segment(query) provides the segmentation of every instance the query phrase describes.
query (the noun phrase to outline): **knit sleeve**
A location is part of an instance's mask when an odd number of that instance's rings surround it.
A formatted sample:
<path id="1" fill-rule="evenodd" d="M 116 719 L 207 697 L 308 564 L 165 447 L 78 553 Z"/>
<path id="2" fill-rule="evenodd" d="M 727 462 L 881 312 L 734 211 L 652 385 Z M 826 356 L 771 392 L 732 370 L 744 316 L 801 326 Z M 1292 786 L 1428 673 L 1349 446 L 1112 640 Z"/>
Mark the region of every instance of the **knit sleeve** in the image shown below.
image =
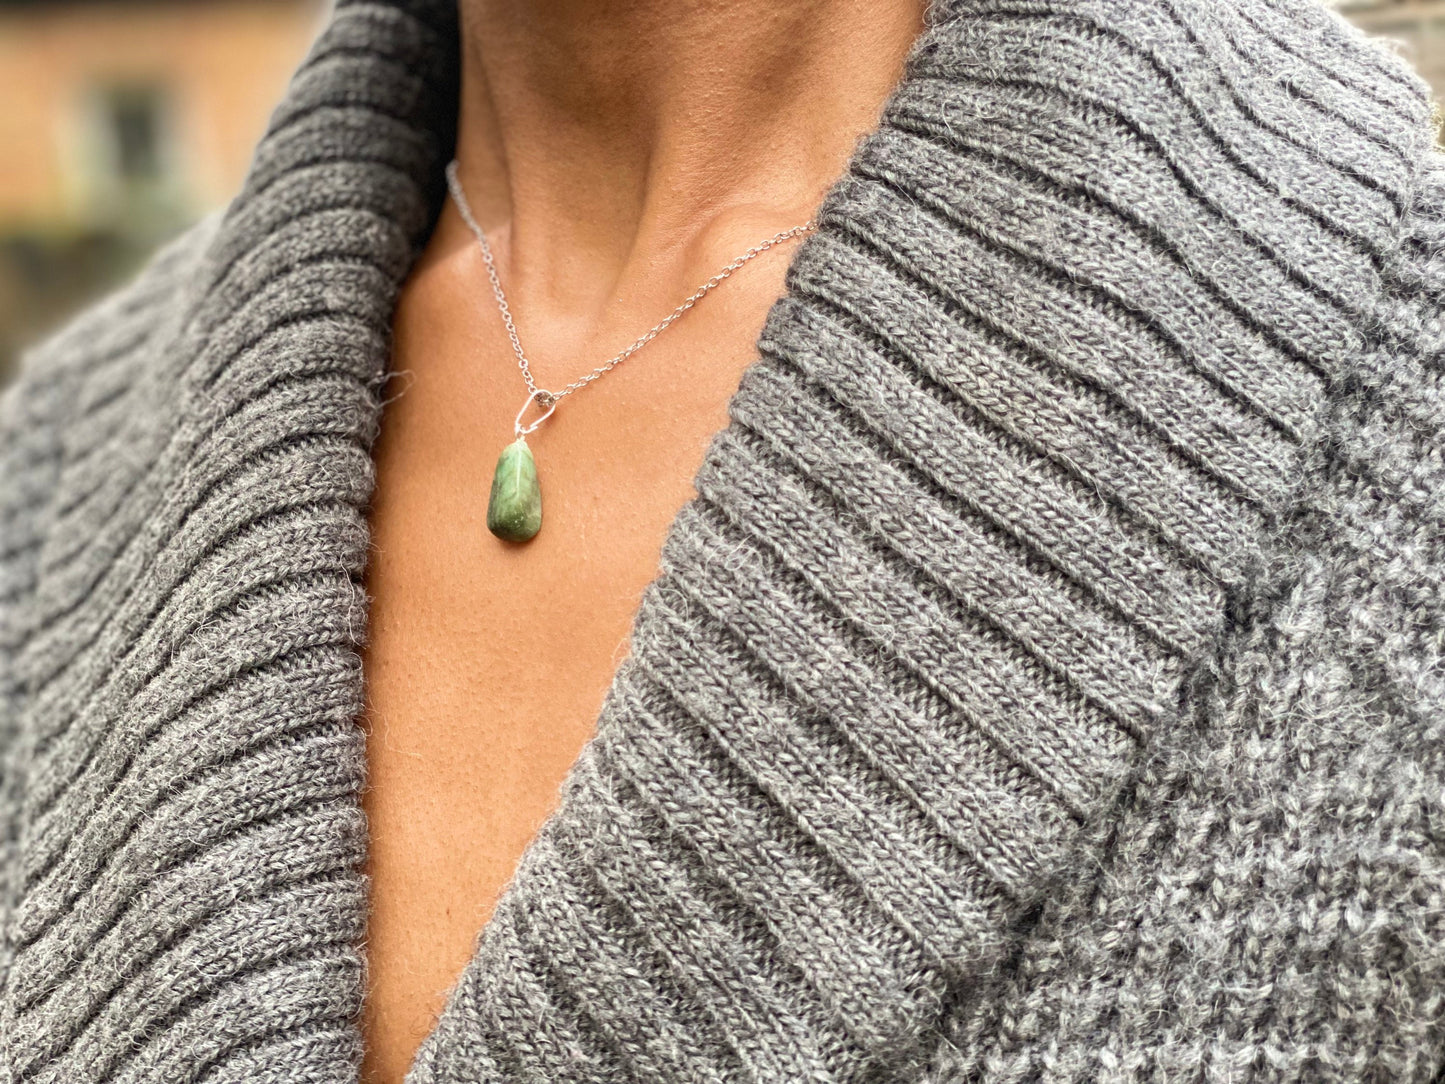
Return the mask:
<path id="1" fill-rule="evenodd" d="M 1435 903 L 1445 892 L 1440 781 L 1445 758 L 1445 459 L 1445 412 L 1440 363 L 1445 255 L 1445 156 L 1431 148 L 1405 210 L 1399 244 L 1385 261 L 1387 329 L 1364 355 L 1326 420 L 1331 456 L 1314 493 L 1287 525 L 1295 546 L 1279 549 L 1266 578 L 1272 588 L 1221 656 L 1218 683 L 1199 692 L 1190 722 L 1159 734 L 1099 847 L 1097 868 L 1048 901 L 1007 966 L 949 1020 L 925 1080 L 932 1084 L 972 1082 L 1227 1079 L 1295 1082 L 1440 1079 L 1445 1047 L 1439 992 L 1445 988 L 1445 917 Z"/>
<path id="2" fill-rule="evenodd" d="M 18 657 L 24 642 L 23 619 L 35 589 L 36 567 L 42 540 L 41 515 L 59 463 L 59 422 L 66 400 L 62 381 L 45 372 L 38 352 L 28 352 L 22 357 L 19 379 L 0 396 L 0 932 L 5 926 L 17 868 L 18 739 L 20 714 L 23 709 L 23 685 L 18 670 Z M 0 934 L 0 988 L 4 985 L 9 963 L 7 939 Z"/>
<path id="3" fill-rule="evenodd" d="M 220 215 L 210 215 L 152 253 L 128 281 L 72 317 L 41 341 L 23 351 L 15 378 L 0 394 L 0 988 L 6 976 L 5 915 L 14 886 L 18 800 L 24 759 L 22 721 L 26 704 L 25 647 L 34 631 L 30 624 L 39 575 L 44 563 L 56 482 L 81 429 L 105 423 L 105 405 L 113 402 L 157 328 L 156 313 L 185 286 L 195 258 L 215 228 Z"/>
<path id="4" fill-rule="evenodd" d="M 1300 507 L 1319 496 L 1333 400 L 1399 331 L 1382 280 L 1431 139 L 1424 85 L 1397 60 L 1315 5 L 974 0 L 946 6 L 910 61 L 912 73 L 822 209 L 819 232 L 801 248 L 749 371 L 667 542 L 594 738 L 500 903 L 416 1068 L 417 1084 L 478 1079 L 851 1081 L 909 1079 L 924 1071 L 941 1041 L 939 1027 L 989 989 L 1052 898 L 1096 868 L 1121 795 L 1156 741 L 1197 708 L 1262 597 L 1290 585 L 1268 578 Z"/>

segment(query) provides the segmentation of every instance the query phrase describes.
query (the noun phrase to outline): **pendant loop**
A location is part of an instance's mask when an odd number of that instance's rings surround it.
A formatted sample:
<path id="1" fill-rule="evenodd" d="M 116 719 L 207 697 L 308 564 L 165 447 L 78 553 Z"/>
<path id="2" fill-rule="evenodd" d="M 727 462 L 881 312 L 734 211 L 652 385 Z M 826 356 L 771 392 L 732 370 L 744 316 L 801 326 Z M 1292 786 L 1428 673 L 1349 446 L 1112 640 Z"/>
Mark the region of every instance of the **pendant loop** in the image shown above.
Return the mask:
<path id="1" fill-rule="evenodd" d="M 536 388 L 531 392 L 514 420 L 514 432 L 517 438 L 521 438 L 526 434 L 533 432 L 555 410 L 559 397 L 544 389 Z M 524 428 L 521 424 L 521 419 L 534 400 L 548 403 L 546 411 L 529 425 Z"/>

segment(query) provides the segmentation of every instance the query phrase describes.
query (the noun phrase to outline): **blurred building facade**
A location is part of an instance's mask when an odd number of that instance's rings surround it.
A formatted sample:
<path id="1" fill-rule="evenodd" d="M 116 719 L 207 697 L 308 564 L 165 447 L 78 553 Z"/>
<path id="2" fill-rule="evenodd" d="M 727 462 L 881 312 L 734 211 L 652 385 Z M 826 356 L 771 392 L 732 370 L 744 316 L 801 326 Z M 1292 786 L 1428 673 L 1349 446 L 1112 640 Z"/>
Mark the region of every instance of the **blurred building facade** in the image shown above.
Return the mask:
<path id="1" fill-rule="evenodd" d="M 1373 34 L 1381 35 L 1399 42 L 1402 53 L 1430 83 L 1438 95 L 1445 94 L 1445 0 L 1341 0 L 1333 6 L 1353 22 Z"/>
<path id="2" fill-rule="evenodd" d="M 323 0 L 0 0 L 0 203 L 0 382 L 19 348 L 78 305 L 124 276 L 154 246 L 229 198 L 238 187 L 266 121 L 324 18 Z"/>
<path id="3" fill-rule="evenodd" d="M 325 17 L 327 0 L 0 0 L 0 385 L 4 382 L 19 349 L 88 300 L 121 280 L 155 246 L 231 196 L 239 185 L 267 119 Z M 1369 31 L 1400 41 L 1403 52 L 1438 90 L 1445 94 L 1445 0 L 1324 0 Z"/>

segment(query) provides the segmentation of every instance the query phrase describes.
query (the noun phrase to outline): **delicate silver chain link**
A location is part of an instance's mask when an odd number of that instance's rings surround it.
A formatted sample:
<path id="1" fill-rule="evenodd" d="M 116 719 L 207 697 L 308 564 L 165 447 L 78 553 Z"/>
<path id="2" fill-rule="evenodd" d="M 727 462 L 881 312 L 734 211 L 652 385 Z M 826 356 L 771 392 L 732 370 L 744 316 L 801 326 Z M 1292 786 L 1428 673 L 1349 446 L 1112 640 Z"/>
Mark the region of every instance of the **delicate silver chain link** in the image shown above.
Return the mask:
<path id="1" fill-rule="evenodd" d="M 551 406 L 559 399 L 578 390 L 618 365 L 662 332 L 706 295 L 750 260 L 773 247 L 817 228 L 814 220 L 778 233 L 748 250 L 711 277 L 661 321 L 616 355 L 584 376 L 555 392 L 538 387 L 535 383 L 502 287 L 485 233 L 475 220 L 457 175 L 458 164 L 454 159 L 446 168 L 446 177 L 453 198 L 463 219 L 479 243 L 492 289 L 520 369 L 532 397 L 543 407 Z"/>

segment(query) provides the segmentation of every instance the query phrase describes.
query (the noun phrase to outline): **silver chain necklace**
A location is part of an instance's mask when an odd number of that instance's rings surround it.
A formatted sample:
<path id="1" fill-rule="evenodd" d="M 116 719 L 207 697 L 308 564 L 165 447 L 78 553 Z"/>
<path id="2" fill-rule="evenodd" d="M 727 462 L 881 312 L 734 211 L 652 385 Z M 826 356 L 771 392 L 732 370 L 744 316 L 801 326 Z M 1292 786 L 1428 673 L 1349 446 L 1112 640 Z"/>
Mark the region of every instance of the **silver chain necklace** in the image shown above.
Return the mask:
<path id="1" fill-rule="evenodd" d="M 493 534 L 507 541 L 524 542 L 537 535 L 541 525 L 541 494 L 535 462 L 525 438 L 553 413 L 559 400 L 591 383 L 638 351 L 750 260 L 776 246 L 817 228 L 813 220 L 780 232 L 747 250 L 711 277 L 664 318 L 620 352 L 584 376 L 555 391 L 539 387 L 534 380 L 496 269 L 491 249 L 484 232 L 474 218 L 458 177 L 458 163 L 453 159 L 445 169 L 449 190 L 460 214 L 480 246 L 492 290 L 529 394 L 514 419 L 514 442 L 503 450 L 496 464 L 488 505 L 487 524 Z M 522 418 L 534 403 L 545 412 L 524 427 Z"/>

